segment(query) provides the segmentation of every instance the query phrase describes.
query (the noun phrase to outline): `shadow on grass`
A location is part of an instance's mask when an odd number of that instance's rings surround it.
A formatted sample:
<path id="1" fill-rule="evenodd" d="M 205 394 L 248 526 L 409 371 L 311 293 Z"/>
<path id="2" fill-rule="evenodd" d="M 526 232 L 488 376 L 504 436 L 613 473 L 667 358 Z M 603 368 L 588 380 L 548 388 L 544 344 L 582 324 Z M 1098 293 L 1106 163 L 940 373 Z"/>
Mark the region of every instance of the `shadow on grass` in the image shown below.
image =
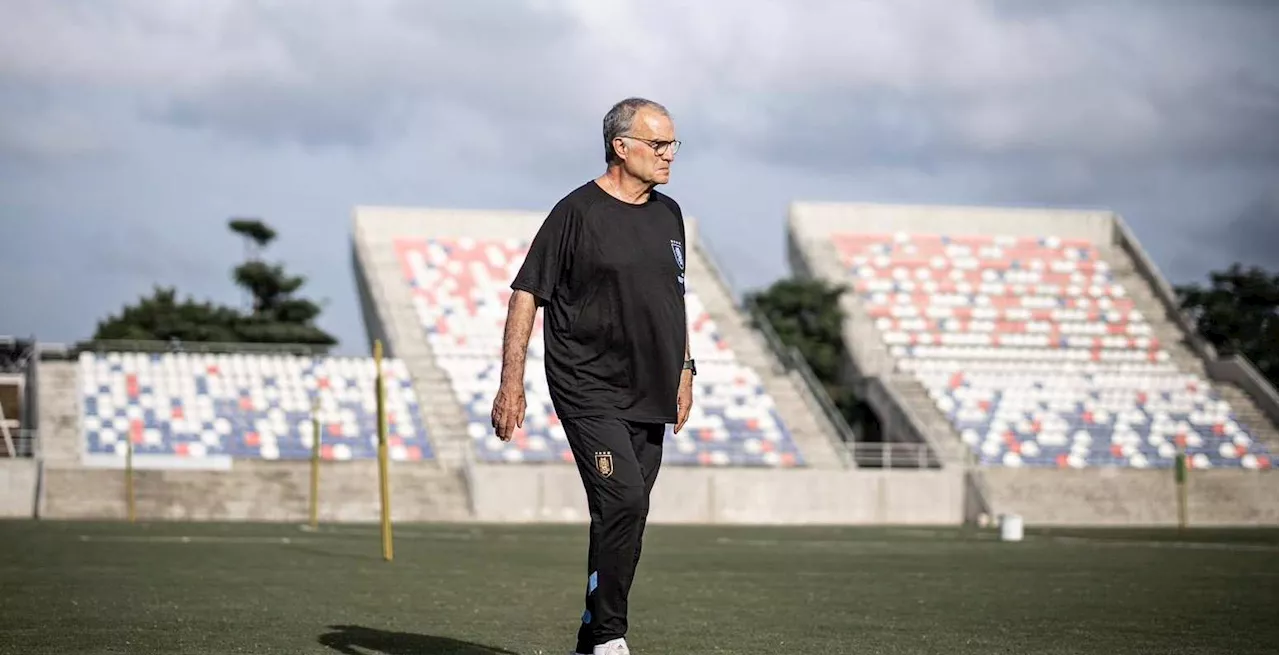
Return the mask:
<path id="1" fill-rule="evenodd" d="M 333 631 L 318 636 L 318 643 L 345 655 L 364 655 L 369 651 L 386 655 L 521 655 L 515 652 L 495 647 L 449 638 L 411 633 L 386 631 L 361 626 L 335 625 L 328 628 Z"/>

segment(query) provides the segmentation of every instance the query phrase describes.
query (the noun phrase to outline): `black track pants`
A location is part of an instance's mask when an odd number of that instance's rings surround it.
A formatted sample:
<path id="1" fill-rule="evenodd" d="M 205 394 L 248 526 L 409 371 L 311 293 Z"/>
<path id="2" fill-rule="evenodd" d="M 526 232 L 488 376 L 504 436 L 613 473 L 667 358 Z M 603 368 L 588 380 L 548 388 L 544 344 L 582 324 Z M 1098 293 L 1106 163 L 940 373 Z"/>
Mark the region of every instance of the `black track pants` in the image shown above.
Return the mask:
<path id="1" fill-rule="evenodd" d="M 593 646 L 627 634 L 627 600 L 641 552 L 641 544 L 649 507 L 649 496 L 660 468 L 665 427 L 664 423 L 640 423 L 609 417 L 563 419 L 567 440 L 574 455 L 585 488 L 590 515 L 590 531 L 585 608 L 578 634 L 576 651 L 591 654 Z"/>

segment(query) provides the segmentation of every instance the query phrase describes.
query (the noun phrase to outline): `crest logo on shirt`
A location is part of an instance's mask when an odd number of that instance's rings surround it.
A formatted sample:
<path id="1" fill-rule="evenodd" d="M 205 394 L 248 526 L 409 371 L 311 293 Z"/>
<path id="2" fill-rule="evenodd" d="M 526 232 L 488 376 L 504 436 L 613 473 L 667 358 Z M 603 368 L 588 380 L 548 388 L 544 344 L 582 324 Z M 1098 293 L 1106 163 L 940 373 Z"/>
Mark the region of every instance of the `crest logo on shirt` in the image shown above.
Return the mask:
<path id="1" fill-rule="evenodd" d="M 595 462 L 597 469 L 602 476 L 606 478 L 610 477 L 614 470 L 612 453 L 607 451 L 600 451 L 595 453 Z"/>
<path id="2" fill-rule="evenodd" d="M 683 246 L 681 242 L 676 240 L 670 240 L 672 251 L 677 264 L 681 270 L 685 269 Z"/>

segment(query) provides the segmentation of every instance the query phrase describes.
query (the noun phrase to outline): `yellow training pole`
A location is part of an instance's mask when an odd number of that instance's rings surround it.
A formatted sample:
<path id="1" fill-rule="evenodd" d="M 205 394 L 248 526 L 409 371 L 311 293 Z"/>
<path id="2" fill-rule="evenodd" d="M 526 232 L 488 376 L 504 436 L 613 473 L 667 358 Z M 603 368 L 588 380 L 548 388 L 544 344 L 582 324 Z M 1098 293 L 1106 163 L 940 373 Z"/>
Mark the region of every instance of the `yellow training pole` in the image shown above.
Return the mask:
<path id="1" fill-rule="evenodd" d="M 125 475 L 126 502 L 128 519 L 131 523 L 136 522 L 136 507 L 133 470 L 133 451 L 131 435 L 127 434 L 125 436 L 127 445 L 126 452 Z"/>
<path id="2" fill-rule="evenodd" d="M 1175 461 L 1175 478 L 1177 497 L 1178 524 L 1180 531 L 1187 528 L 1187 490 L 1186 486 L 1187 478 L 1187 457 L 1184 444 L 1179 443 Z"/>
<path id="3" fill-rule="evenodd" d="M 388 472 L 388 449 L 386 435 L 385 393 L 382 368 L 383 348 L 381 340 L 376 340 L 374 351 L 376 374 L 375 384 L 378 439 L 378 449 L 377 453 L 380 484 L 381 506 L 381 528 L 383 551 L 383 556 L 386 561 L 391 561 L 393 557 L 392 533 L 390 518 L 390 498 Z"/>
<path id="4" fill-rule="evenodd" d="M 309 515 L 311 528 L 318 528 L 318 490 L 321 443 L 321 428 L 319 418 L 319 396 L 313 401 L 312 414 L 313 444 L 311 458 L 310 499 Z"/>

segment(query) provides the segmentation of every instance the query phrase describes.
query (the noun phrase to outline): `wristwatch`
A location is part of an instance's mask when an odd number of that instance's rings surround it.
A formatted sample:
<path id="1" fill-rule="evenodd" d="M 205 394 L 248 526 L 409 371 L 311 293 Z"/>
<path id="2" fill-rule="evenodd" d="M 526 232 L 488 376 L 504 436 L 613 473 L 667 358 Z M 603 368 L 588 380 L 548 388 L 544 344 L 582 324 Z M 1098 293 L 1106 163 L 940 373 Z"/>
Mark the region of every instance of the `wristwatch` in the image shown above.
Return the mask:
<path id="1" fill-rule="evenodd" d="M 683 365 L 682 370 L 690 370 L 692 375 L 696 376 L 697 372 L 695 360 L 691 358 L 684 361 Z"/>

